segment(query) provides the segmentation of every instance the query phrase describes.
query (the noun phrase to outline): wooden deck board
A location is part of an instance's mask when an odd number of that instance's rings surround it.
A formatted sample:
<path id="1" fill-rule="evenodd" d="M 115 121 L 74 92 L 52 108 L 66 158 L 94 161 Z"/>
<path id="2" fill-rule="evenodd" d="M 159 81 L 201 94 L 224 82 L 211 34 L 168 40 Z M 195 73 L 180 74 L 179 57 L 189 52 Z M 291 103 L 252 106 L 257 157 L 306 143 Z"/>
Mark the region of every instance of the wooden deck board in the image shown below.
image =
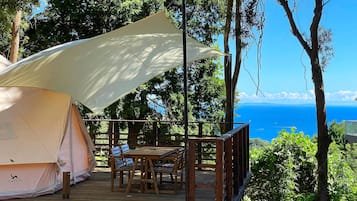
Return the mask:
<path id="1" fill-rule="evenodd" d="M 178 190 L 177 194 L 160 193 L 159 195 L 154 193 L 149 193 L 131 192 L 127 194 L 123 192 L 111 192 L 110 181 L 110 172 L 94 172 L 92 176 L 87 180 L 77 184 L 71 186 L 70 198 L 67 200 L 78 201 L 114 201 L 112 200 L 121 201 L 180 201 L 185 200 L 185 190 L 183 189 Z M 62 198 L 62 191 L 59 191 L 53 194 L 40 196 L 39 197 L 31 198 L 17 199 L 20 201 L 43 201 L 66 200 Z M 196 201 L 207 201 L 214 200 L 214 189 L 196 189 Z M 207 179 L 207 174 L 202 175 L 197 175 L 197 179 L 203 179 L 207 181 L 211 180 L 213 178 Z M 160 189 L 165 188 L 162 185 Z"/>

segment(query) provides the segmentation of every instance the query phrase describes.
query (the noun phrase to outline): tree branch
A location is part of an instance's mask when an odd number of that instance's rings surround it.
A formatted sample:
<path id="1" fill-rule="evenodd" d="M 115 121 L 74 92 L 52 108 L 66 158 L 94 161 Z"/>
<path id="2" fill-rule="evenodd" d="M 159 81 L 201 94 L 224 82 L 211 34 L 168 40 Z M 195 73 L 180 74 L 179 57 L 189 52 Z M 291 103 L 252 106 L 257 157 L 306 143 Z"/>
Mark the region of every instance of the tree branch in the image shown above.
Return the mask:
<path id="1" fill-rule="evenodd" d="M 291 9 L 289 8 L 288 1 L 286 0 L 278 0 L 279 2 L 282 6 L 284 10 L 287 15 L 289 22 L 291 26 L 293 35 L 295 35 L 309 56 L 310 57 L 311 57 L 312 49 L 309 45 L 307 41 L 305 41 L 302 35 L 296 25 Z M 319 0 L 315 0 L 317 1 Z"/>
<path id="2" fill-rule="evenodd" d="M 242 55 L 241 57 L 242 51 L 242 28 L 241 24 L 242 18 L 242 4 L 243 4 L 242 0 L 236 0 L 235 26 L 236 47 L 236 60 L 233 75 L 232 85 L 232 89 L 235 90 L 237 85 L 239 74 L 240 73 L 241 61 Z"/>
<path id="3" fill-rule="evenodd" d="M 312 22 L 310 26 L 310 33 L 312 49 L 311 52 L 313 56 L 313 58 L 318 58 L 319 45 L 318 34 L 319 23 L 321 19 L 323 5 L 322 4 L 322 0 L 315 0 L 314 16 Z M 313 62 L 317 62 L 319 61 L 315 61 Z"/>
<path id="4" fill-rule="evenodd" d="M 224 28 L 224 52 L 227 54 L 231 53 L 230 52 L 229 47 L 229 37 L 231 28 L 232 16 L 233 0 L 228 0 L 227 5 L 227 9 L 226 20 Z M 228 61 L 229 63 L 230 57 L 229 59 L 227 55 L 226 57 L 224 59 L 225 72 L 228 65 Z M 226 79 L 228 79 L 226 75 L 225 77 L 226 83 L 228 80 Z"/>

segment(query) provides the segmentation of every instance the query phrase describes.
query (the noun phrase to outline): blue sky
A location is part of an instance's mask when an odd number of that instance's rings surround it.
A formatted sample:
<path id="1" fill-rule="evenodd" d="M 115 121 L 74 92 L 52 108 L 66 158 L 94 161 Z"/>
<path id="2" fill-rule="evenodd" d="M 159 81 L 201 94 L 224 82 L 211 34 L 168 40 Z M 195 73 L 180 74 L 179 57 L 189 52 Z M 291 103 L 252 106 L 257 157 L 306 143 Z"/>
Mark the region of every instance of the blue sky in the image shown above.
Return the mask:
<path id="1" fill-rule="evenodd" d="M 291 33 L 289 24 L 281 6 L 274 0 L 265 0 L 266 20 L 262 49 L 260 83 L 260 90 L 264 93 L 256 95 L 256 86 L 249 76 L 249 72 L 253 76 L 255 83 L 257 80 L 257 72 L 256 51 L 256 47 L 251 47 L 247 55 L 243 59 L 243 67 L 239 78 L 238 89 L 240 93 L 239 99 L 243 102 L 304 103 L 314 103 L 313 89 L 313 85 L 311 77 L 311 69 L 308 58 L 295 37 Z M 357 96 L 357 50 L 357 25 L 355 21 L 357 14 L 356 10 L 357 4 L 357 0 L 330 0 L 324 9 L 321 24 L 327 29 L 331 29 L 333 34 L 333 40 L 334 56 L 330 61 L 324 74 L 325 91 L 327 104 L 357 104 L 354 100 Z M 313 11 L 312 5 L 313 1 L 297 0 L 295 11 L 295 16 L 297 24 L 303 33 L 309 34 L 308 29 L 310 25 Z M 233 47 L 234 41 L 232 41 L 231 50 Z"/>

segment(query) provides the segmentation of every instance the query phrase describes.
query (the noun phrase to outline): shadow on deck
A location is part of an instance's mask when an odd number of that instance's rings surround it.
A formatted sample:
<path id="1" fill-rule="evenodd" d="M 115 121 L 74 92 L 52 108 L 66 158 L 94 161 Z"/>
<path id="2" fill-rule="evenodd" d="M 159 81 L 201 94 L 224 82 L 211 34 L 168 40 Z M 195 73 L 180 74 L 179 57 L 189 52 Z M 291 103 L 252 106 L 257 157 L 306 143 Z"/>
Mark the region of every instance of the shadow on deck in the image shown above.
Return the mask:
<path id="1" fill-rule="evenodd" d="M 123 192 L 111 192 L 110 179 L 110 172 L 104 171 L 98 171 L 94 172 L 92 176 L 87 180 L 76 184 L 71 186 L 71 191 L 69 200 L 78 201 L 109 201 L 113 200 L 120 201 L 174 201 L 180 201 L 185 200 L 185 185 L 183 185 L 183 189 L 178 190 L 177 194 L 160 193 L 159 195 L 152 193 L 148 193 L 132 192 L 127 194 Z M 196 201 L 204 201 L 215 200 L 215 194 L 214 189 L 196 189 Z M 25 201 L 33 201 L 38 200 L 42 201 L 63 200 L 62 195 L 62 191 L 59 191 L 53 194 L 40 196 L 40 197 L 20 199 L 18 200 Z M 204 172 L 196 174 L 196 179 L 205 183 L 214 183 L 215 181 L 214 174 L 209 172 Z M 168 186 L 162 186 L 158 189 L 164 189 Z M 171 185 L 169 184 L 163 184 L 166 185 Z"/>

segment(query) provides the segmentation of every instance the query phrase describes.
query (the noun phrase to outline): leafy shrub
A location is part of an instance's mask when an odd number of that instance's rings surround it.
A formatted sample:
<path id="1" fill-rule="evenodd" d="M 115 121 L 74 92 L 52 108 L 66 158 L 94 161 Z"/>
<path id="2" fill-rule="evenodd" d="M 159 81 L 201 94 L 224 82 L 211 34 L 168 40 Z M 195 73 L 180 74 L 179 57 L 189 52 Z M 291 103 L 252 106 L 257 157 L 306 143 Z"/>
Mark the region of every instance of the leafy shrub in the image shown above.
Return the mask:
<path id="1" fill-rule="evenodd" d="M 290 133 L 284 130 L 282 130 L 277 138 L 273 140 L 271 144 L 262 148 L 252 148 L 250 155 L 252 176 L 245 193 L 245 200 L 264 201 L 288 201 L 292 200 L 305 201 L 315 200 L 316 196 L 317 180 L 317 161 L 315 157 L 317 149 L 317 144 L 307 136 L 302 133 L 296 133 L 292 129 Z M 357 175 L 351 166 L 355 160 L 348 151 L 351 151 L 348 145 L 346 150 L 341 148 L 341 146 L 333 141 L 330 146 L 328 155 L 329 181 L 328 179 L 330 195 L 332 201 L 357 201 Z"/>
<path id="2" fill-rule="evenodd" d="M 329 125 L 328 132 L 328 133 L 332 141 L 333 142 L 334 142 L 338 145 L 342 147 L 343 147 L 344 143 L 345 131 L 345 127 L 343 123 L 339 123 L 335 121 L 334 121 Z"/>
<path id="3" fill-rule="evenodd" d="M 254 149 L 250 152 L 254 157 L 251 168 L 252 176 L 248 187 L 245 194 L 252 200 L 272 200 L 276 201 L 281 200 L 314 200 L 314 190 L 316 182 L 314 173 L 316 168 L 314 156 L 316 149 L 316 145 L 312 143 L 308 136 L 306 136 L 302 133 L 296 133 L 293 129 L 290 134 L 287 131 L 283 130 L 276 139 L 274 139 L 271 145 L 266 147 L 259 151 Z"/>
<path id="4" fill-rule="evenodd" d="M 331 200 L 340 201 L 357 201 L 357 174 L 353 170 L 346 159 L 346 153 L 342 150 L 341 150 L 337 144 L 333 142 L 330 146 L 329 150 L 328 171 L 328 176 L 329 188 Z"/>

